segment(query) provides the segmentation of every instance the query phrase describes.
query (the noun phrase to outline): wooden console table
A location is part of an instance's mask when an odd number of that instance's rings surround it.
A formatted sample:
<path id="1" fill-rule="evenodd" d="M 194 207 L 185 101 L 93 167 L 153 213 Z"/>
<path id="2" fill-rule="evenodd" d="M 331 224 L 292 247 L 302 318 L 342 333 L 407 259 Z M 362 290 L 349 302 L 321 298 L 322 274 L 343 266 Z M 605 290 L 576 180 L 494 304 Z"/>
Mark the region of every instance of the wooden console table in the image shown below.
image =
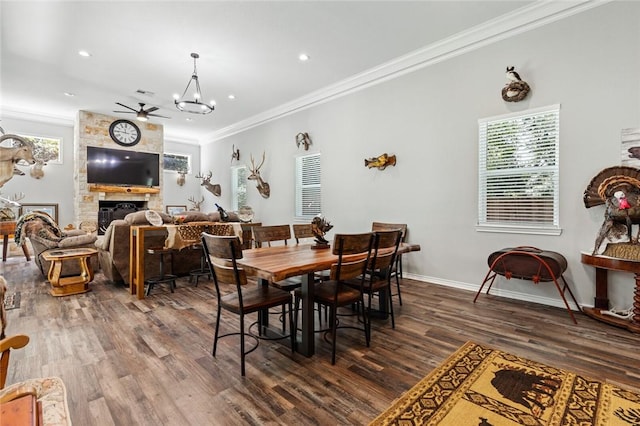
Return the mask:
<path id="1" fill-rule="evenodd" d="M 89 291 L 88 283 L 93 280 L 94 275 L 92 267 L 89 259 L 98 253 L 96 249 L 88 248 L 73 248 L 69 249 L 58 249 L 42 252 L 43 259 L 51 263 L 48 273 L 48 279 L 52 286 L 50 294 L 55 297 L 84 293 Z M 66 261 L 78 261 L 80 266 L 81 271 L 79 275 L 63 277 L 61 275 L 63 263 Z"/>
<path id="2" fill-rule="evenodd" d="M 14 234 L 16 229 L 17 221 L 0 221 L 0 233 L 3 237 L 3 245 L 2 262 L 6 261 L 9 241 L 9 236 Z M 22 249 L 26 259 L 28 262 L 30 259 L 29 252 L 25 241 L 22 245 Z"/>
<path id="3" fill-rule="evenodd" d="M 596 270 L 596 295 L 594 301 L 594 308 L 583 308 L 584 313 L 593 318 L 614 326 L 625 328 L 635 333 L 640 333 L 640 261 L 636 261 L 589 254 L 585 252 L 581 252 L 581 260 L 583 264 L 594 266 Z M 633 319 L 627 320 L 603 314 L 600 311 L 609 309 L 608 288 L 608 270 L 622 271 L 634 273 L 635 279 L 635 286 L 633 302 Z"/>

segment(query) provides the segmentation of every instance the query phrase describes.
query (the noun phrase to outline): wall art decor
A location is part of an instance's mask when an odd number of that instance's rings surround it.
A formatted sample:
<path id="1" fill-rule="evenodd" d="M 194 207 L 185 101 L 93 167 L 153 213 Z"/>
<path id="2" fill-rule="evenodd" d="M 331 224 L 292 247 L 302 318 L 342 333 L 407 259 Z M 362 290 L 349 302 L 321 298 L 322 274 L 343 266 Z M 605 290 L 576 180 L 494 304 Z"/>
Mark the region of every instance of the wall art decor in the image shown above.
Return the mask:
<path id="1" fill-rule="evenodd" d="M 364 161 L 365 166 L 369 168 L 377 168 L 380 170 L 384 170 L 388 166 L 396 166 L 396 155 L 388 155 L 387 153 L 383 153 L 377 157 L 373 157 L 365 160 Z"/>
<path id="2" fill-rule="evenodd" d="M 36 211 L 45 213 L 49 215 L 57 224 L 58 220 L 58 204 L 32 204 L 22 203 L 20 210 L 20 216 L 29 213 Z"/>
<path id="3" fill-rule="evenodd" d="M 526 82 L 522 80 L 519 74 L 515 71 L 515 67 L 511 66 L 506 68 L 506 73 L 507 83 L 502 90 L 502 99 L 508 102 L 517 102 L 522 100 L 526 97 L 530 90 L 530 86 Z"/>

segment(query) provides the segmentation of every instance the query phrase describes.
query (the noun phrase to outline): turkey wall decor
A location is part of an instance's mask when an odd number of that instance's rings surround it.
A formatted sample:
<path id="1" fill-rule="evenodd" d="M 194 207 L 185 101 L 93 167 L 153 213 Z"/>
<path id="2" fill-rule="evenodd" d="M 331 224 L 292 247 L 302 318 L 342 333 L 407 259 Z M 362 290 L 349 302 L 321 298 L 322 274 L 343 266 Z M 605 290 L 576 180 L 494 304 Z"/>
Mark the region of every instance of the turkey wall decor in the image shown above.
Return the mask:
<path id="1" fill-rule="evenodd" d="M 515 70 L 515 66 L 506 67 L 506 73 L 507 83 L 502 90 L 502 99 L 508 102 L 517 102 L 522 100 L 526 97 L 530 90 L 529 85 L 521 79 L 520 75 Z"/>

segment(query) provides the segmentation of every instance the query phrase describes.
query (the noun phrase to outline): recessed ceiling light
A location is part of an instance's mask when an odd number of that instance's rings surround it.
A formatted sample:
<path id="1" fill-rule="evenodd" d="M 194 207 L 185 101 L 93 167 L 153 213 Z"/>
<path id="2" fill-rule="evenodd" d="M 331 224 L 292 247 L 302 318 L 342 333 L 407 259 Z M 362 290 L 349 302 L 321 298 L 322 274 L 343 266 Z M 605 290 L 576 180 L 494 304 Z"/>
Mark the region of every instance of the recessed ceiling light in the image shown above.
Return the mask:
<path id="1" fill-rule="evenodd" d="M 190 122 L 194 120 L 191 118 L 186 118 L 186 121 Z"/>
<path id="2" fill-rule="evenodd" d="M 298 56 L 299 60 L 303 62 L 308 61 L 310 58 L 310 56 L 304 53 L 303 53 Z"/>
<path id="3" fill-rule="evenodd" d="M 64 95 L 68 97 L 74 97 L 75 95 L 74 93 L 68 92 L 64 92 Z"/>
<path id="4" fill-rule="evenodd" d="M 88 57 L 92 56 L 91 53 L 85 50 L 82 50 L 78 51 L 78 54 L 83 57 Z"/>
<path id="5" fill-rule="evenodd" d="M 229 94 L 228 97 L 228 99 L 233 100 L 235 99 L 235 95 L 231 94 Z"/>

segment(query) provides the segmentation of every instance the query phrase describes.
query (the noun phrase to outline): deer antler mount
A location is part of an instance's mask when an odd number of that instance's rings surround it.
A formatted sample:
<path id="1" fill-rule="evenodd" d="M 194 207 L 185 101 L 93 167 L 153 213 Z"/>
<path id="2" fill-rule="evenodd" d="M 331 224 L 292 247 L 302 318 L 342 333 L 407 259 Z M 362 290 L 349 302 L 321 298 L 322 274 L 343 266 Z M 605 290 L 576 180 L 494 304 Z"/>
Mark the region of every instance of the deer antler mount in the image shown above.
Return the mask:
<path id="1" fill-rule="evenodd" d="M 256 168 L 252 154 L 250 157 L 251 165 L 251 174 L 246 179 L 257 181 L 257 187 L 258 191 L 263 198 L 270 198 L 270 188 L 269 183 L 265 182 L 261 177 L 260 173 L 260 169 L 264 164 L 266 152 L 263 152 L 263 157 L 261 163 Z"/>
<path id="2" fill-rule="evenodd" d="M 197 175 L 196 178 L 201 179 L 201 186 L 203 186 L 210 192 L 215 196 L 220 196 L 221 194 L 221 188 L 220 184 L 212 184 L 211 185 L 210 180 L 212 176 L 212 172 L 210 170 L 207 175 L 208 176 L 203 176 L 200 174 Z"/>

